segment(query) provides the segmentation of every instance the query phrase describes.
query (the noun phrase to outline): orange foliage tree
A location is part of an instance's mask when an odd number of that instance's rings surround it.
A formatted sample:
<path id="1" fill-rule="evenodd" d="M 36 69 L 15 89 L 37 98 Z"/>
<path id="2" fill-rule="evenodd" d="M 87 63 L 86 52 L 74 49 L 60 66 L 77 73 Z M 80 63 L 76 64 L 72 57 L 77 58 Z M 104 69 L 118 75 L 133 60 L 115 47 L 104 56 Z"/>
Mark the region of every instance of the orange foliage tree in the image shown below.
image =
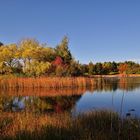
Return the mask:
<path id="1" fill-rule="evenodd" d="M 119 73 L 122 74 L 126 74 L 127 73 L 128 65 L 125 63 L 123 63 L 119 65 L 118 70 L 119 68 Z"/>

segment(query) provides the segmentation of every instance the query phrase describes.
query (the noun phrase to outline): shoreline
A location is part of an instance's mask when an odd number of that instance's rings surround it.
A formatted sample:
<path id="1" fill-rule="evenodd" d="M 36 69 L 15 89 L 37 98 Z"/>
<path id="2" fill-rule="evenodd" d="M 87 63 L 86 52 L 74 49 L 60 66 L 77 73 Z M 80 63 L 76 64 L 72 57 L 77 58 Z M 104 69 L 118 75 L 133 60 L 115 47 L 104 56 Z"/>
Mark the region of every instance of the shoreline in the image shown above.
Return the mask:
<path id="1" fill-rule="evenodd" d="M 140 77 L 140 74 L 116 74 L 112 75 L 106 74 L 107 75 L 103 74 L 104 75 L 100 74 L 102 75 L 89 75 L 83 76 L 85 75 L 77 76 L 40 76 L 34 77 L 22 76 L 8 75 L 0 75 L 0 78 L 5 78 L 9 79 L 14 78 L 60 78 L 58 79 L 63 78 L 96 78 L 100 77 L 98 78 L 103 77 Z"/>
<path id="2" fill-rule="evenodd" d="M 114 75 L 94 75 L 89 78 L 119 78 L 132 77 L 140 77 L 140 74 L 118 74 Z"/>

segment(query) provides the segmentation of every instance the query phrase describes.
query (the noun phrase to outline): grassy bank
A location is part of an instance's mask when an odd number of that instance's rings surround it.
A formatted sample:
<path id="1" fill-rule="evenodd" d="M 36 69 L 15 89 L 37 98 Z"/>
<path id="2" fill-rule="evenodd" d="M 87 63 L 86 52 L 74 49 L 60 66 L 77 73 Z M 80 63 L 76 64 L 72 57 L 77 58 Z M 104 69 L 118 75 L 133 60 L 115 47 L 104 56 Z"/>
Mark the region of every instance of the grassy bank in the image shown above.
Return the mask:
<path id="1" fill-rule="evenodd" d="M 119 118 L 118 114 L 116 113 L 111 112 L 107 111 L 97 111 L 93 112 L 89 112 L 85 114 L 81 114 L 75 118 L 72 118 L 69 114 L 39 115 L 34 115 L 30 113 L 15 113 L 17 114 L 4 113 L 0 115 L 0 134 L 1 140 L 6 140 L 10 139 L 17 140 L 40 140 L 38 139 L 45 140 L 94 140 L 119 140 L 117 139 L 124 140 L 139 140 L 140 138 L 140 120 L 135 118 L 130 118 L 130 117 L 123 119 Z"/>

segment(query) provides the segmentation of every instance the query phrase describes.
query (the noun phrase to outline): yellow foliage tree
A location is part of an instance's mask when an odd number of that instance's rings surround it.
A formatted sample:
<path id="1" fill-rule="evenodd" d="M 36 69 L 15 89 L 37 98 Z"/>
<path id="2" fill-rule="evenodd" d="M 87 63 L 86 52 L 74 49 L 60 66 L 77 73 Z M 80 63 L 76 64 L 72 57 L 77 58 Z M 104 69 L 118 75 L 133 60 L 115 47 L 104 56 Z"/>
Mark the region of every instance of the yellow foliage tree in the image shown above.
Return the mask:
<path id="1" fill-rule="evenodd" d="M 23 63 L 23 67 L 25 71 L 26 68 L 27 62 L 29 67 L 30 64 L 32 59 L 34 58 L 37 51 L 40 47 L 39 43 L 35 40 L 33 39 L 24 39 L 26 40 L 22 40 L 19 44 L 19 51 L 20 59 L 21 59 Z"/>
<path id="2" fill-rule="evenodd" d="M 17 45 L 15 44 L 9 44 L 11 45 L 1 46 L 0 49 L 0 60 L 1 68 L 4 69 L 5 69 L 5 66 L 7 70 L 9 67 L 9 71 L 12 71 L 12 69 L 17 62 L 17 58 L 16 60 L 17 56 Z"/>
<path id="3" fill-rule="evenodd" d="M 50 67 L 51 67 L 51 63 L 47 62 L 43 62 L 33 61 L 34 62 L 29 63 L 31 64 L 27 63 L 27 68 L 26 66 L 25 73 L 27 73 L 29 75 L 39 76 L 47 73 Z"/>

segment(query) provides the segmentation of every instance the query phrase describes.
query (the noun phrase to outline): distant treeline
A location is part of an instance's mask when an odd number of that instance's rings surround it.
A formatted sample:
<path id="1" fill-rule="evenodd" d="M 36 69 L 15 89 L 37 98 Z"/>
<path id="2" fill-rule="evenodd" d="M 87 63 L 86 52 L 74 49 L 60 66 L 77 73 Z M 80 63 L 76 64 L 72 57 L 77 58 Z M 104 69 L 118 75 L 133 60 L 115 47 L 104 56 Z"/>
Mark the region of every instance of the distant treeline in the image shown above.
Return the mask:
<path id="1" fill-rule="evenodd" d="M 41 44 L 37 41 L 33 39 L 25 39 L 16 44 L 12 44 L 6 45 L 0 42 L 0 74 L 3 75 L 11 74 L 19 76 L 86 76 L 99 75 L 103 75 L 110 74 L 108 75 L 119 74 L 140 74 L 140 65 L 137 63 L 130 61 L 122 62 L 116 63 L 118 62 L 111 62 L 97 63 L 89 62 L 89 64 L 80 64 L 78 60 L 77 62 L 72 55 L 68 47 L 68 38 L 64 37 L 60 43 L 55 47 L 49 47 L 49 46 L 45 44 Z"/>

